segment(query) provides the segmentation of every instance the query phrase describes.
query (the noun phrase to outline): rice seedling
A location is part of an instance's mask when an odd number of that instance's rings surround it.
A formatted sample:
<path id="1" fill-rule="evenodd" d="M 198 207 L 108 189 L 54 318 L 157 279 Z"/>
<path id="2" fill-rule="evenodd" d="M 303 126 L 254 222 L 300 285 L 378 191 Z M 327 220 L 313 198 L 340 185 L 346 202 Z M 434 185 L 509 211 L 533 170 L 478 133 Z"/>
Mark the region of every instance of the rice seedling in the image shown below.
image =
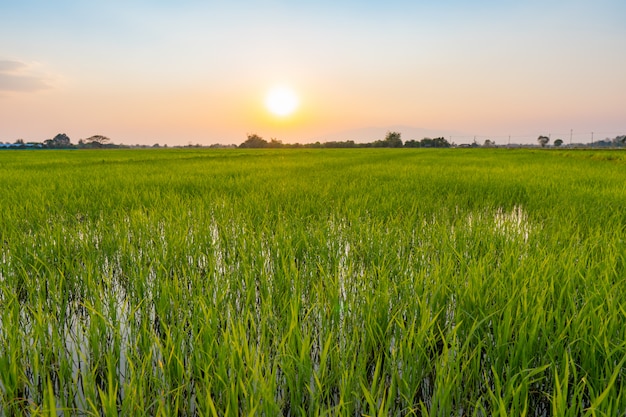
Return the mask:
<path id="1" fill-rule="evenodd" d="M 365 149 L 355 150 L 170 150 L 0 152 L 0 161 L 0 379 L 0 415 L 278 415 L 613 415 L 625 413 L 626 312 L 625 175 L 622 153 L 601 151 Z"/>

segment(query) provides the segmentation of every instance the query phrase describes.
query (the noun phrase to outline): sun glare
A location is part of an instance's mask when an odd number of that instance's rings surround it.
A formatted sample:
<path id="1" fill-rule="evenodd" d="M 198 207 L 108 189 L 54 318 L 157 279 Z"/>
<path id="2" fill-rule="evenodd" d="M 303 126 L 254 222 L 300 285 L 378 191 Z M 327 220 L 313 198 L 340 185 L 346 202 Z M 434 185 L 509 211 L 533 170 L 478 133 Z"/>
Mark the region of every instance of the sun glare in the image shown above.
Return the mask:
<path id="1" fill-rule="evenodd" d="M 266 96 L 265 103 L 267 109 L 273 114 L 280 117 L 285 117 L 294 113 L 298 107 L 299 103 L 298 97 L 292 89 L 286 86 L 276 86 L 269 90 Z"/>

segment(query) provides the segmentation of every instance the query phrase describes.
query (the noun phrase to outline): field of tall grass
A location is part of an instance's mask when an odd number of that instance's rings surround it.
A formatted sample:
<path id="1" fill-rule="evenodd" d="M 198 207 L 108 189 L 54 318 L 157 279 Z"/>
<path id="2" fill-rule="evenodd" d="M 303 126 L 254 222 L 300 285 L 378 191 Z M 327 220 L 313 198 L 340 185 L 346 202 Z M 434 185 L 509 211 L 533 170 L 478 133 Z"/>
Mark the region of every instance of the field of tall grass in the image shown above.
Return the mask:
<path id="1" fill-rule="evenodd" d="M 241 150 L 169 150 L 59 151 L 0 151 L 0 415 L 163 416 L 281 415 L 508 416 L 613 416 L 626 414 L 626 154 L 619 151 L 566 151 L 485 149 Z"/>

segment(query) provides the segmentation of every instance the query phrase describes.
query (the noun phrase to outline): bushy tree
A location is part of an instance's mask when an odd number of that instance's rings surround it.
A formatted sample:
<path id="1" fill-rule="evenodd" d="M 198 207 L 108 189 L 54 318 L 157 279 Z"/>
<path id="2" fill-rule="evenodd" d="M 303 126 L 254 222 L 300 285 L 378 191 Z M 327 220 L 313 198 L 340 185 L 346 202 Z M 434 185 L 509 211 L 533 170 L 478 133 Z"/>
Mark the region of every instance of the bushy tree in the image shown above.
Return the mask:
<path id="1" fill-rule="evenodd" d="M 373 147 L 398 148 L 403 146 L 401 138 L 401 134 L 398 132 L 394 132 L 388 131 L 386 135 L 384 140 L 378 140 L 370 144 Z"/>
<path id="2" fill-rule="evenodd" d="M 623 136 L 617 136 L 612 140 L 615 147 L 616 146 L 624 146 L 626 143 L 626 135 L 621 135 Z"/>
<path id="3" fill-rule="evenodd" d="M 556 139 L 553 144 L 554 144 L 555 147 L 559 147 L 563 144 L 563 140 L 561 139 Z"/>
<path id="4" fill-rule="evenodd" d="M 543 147 L 544 147 L 549 143 L 550 139 L 548 136 L 544 136 L 542 135 L 537 138 L 537 142 Z"/>
<path id="5" fill-rule="evenodd" d="M 268 142 L 258 135 L 256 134 L 248 134 L 247 136 L 247 140 L 238 146 L 241 148 L 263 148 L 268 147 Z"/>
<path id="6" fill-rule="evenodd" d="M 285 146 L 282 141 L 273 138 L 269 140 L 271 141 L 265 145 L 270 148 L 281 148 L 285 147 Z"/>
<path id="7" fill-rule="evenodd" d="M 404 143 L 404 147 L 409 148 L 420 148 L 418 147 L 429 148 L 435 147 L 440 148 L 448 148 L 452 146 L 446 139 L 442 137 L 431 139 L 433 138 L 424 138 L 418 141 L 416 140 L 409 140 Z"/>
<path id="8" fill-rule="evenodd" d="M 49 139 L 45 140 L 43 144 L 45 147 L 52 148 L 62 148 L 71 147 L 71 141 L 69 137 L 64 133 L 61 133 L 56 135 L 53 139 Z"/>
<path id="9" fill-rule="evenodd" d="M 430 147 L 443 148 L 447 148 L 451 146 L 450 144 L 445 138 L 441 137 L 438 137 L 433 139 L 429 138 L 423 138 L 420 142 L 420 147 Z"/>
<path id="10" fill-rule="evenodd" d="M 401 139 L 401 134 L 402 133 L 389 131 L 386 135 L 384 142 L 386 142 L 387 147 L 397 148 L 402 147 L 403 143 Z"/>

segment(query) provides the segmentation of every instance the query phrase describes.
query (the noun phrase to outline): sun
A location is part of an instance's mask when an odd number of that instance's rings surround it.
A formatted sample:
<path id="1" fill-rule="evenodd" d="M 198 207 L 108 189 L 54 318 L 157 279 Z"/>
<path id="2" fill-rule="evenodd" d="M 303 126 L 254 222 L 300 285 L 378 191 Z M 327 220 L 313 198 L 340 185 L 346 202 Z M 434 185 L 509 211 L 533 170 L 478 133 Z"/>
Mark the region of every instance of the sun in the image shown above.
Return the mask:
<path id="1" fill-rule="evenodd" d="M 287 86 L 284 85 L 272 87 L 268 92 L 265 99 L 265 105 L 268 111 L 279 117 L 285 117 L 294 113 L 297 109 L 299 105 L 299 99 L 295 92 Z"/>

